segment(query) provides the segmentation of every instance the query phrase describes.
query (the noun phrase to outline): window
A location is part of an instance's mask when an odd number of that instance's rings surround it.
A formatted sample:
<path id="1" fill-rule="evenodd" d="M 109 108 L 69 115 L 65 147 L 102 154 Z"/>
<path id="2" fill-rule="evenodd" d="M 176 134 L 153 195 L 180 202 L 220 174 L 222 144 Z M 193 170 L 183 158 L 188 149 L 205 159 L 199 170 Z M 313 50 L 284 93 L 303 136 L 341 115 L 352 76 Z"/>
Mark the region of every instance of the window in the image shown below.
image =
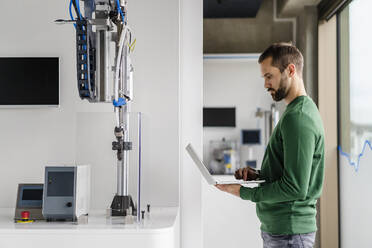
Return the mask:
<path id="1" fill-rule="evenodd" d="M 372 139 L 372 79 L 371 75 L 372 69 L 370 65 L 372 57 L 372 32 L 370 32 L 372 1 L 368 0 L 355 0 L 338 15 L 338 39 L 339 43 L 338 52 L 338 71 L 339 79 L 338 88 L 339 110 L 339 169 L 340 203 L 341 247 L 366 247 L 371 244 L 369 239 L 370 222 L 372 218 L 372 212 L 369 207 L 372 202 L 370 195 L 372 187 L 372 181 L 370 177 L 372 173 L 372 152 L 370 147 Z"/>

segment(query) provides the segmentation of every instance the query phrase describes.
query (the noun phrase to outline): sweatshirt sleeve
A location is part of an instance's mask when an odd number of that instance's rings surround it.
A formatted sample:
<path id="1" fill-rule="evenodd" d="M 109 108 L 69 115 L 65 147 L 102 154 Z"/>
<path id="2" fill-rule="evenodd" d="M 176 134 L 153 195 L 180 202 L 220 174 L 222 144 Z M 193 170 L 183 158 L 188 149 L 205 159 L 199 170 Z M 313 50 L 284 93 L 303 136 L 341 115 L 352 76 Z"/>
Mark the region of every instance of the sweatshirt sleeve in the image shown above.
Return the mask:
<path id="1" fill-rule="evenodd" d="M 240 197 L 245 200 L 250 200 L 254 202 L 269 202 L 271 203 L 298 200 L 306 198 L 308 190 L 312 163 L 316 139 L 311 120 L 304 113 L 288 114 L 282 121 L 280 130 L 282 137 L 284 156 L 284 168 L 282 177 L 278 180 L 259 187 L 252 188 L 240 187 Z"/>

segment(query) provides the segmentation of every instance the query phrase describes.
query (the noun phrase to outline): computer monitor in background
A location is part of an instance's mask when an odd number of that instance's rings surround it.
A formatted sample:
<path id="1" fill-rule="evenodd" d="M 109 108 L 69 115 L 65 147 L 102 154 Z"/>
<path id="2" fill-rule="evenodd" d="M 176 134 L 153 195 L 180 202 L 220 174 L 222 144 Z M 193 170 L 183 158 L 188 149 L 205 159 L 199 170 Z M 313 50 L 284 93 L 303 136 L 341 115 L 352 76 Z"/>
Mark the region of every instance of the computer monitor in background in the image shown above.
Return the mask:
<path id="1" fill-rule="evenodd" d="M 59 57 L 0 57 L 0 107 L 21 107 L 25 106 L 29 107 L 52 106 L 59 106 Z"/>
<path id="2" fill-rule="evenodd" d="M 236 111 L 235 107 L 217 107 L 219 108 L 204 107 L 203 110 L 203 127 L 236 127 Z"/>
<path id="3" fill-rule="evenodd" d="M 242 130 L 242 144 L 245 145 L 257 145 L 261 144 L 261 130 L 259 129 L 249 129 L 245 130 Z"/>

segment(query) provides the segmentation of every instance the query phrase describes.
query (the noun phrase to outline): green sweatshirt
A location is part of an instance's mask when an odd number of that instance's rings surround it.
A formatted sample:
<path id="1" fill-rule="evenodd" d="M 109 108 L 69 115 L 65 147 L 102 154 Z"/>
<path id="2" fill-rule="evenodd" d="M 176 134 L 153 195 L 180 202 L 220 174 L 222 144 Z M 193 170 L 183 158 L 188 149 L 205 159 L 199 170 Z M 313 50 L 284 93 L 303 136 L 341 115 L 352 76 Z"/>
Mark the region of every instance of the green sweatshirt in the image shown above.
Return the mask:
<path id="1" fill-rule="evenodd" d="M 241 187 L 240 192 L 240 197 L 245 200 L 250 200 L 257 203 L 256 208 L 257 215 L 261 222 L 261 230 L 273 234 L 298 234 L 314 232 L 317 230 L 316 223 L 316 203 L 321 194 L 324 176 L 324 131 L 321 118 L 318 110 L 311 98 L 304 96 L 299 96 L 289 104 L 271 135 L 262 163 L 260 175 L 260 179 L 264 179 L 267 181 L 258 187 L 252 188 Z"/>

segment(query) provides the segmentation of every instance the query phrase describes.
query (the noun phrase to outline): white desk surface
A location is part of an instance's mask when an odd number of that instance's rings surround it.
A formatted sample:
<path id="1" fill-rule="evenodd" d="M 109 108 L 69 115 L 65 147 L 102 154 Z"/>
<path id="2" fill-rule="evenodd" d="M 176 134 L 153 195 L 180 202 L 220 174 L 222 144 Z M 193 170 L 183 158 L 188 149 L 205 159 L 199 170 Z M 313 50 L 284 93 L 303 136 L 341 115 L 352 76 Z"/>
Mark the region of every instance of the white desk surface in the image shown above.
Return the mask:
<path id="1" fill-rule="evenodd" d="M 145 214 L 145 218 L 142 223 L 124 224 L 124 217 L 118 217 L 106 218 L 106 210 L 94 210 L 89 213 L 88 222 L 87 224 L 77 224 L 70 222 L 56 222 L 36 221 L 32 223 L 14 223 L 14 209 L 6 208 L 0 209 L 0 234 L 30 233 L 41 233 L 45 234 L 48 233 L 52 234 L 61 233 L 67 234 L 72 233 L 85 233 L 94 234 L 95 232 L 101 234 L 107 233 L 108 234 L 143 234 L 150 233 L 152 234 L 168 232 L 174 229 L 178 213 L 178 207 L 152 207 L 149 215 Z"/>

